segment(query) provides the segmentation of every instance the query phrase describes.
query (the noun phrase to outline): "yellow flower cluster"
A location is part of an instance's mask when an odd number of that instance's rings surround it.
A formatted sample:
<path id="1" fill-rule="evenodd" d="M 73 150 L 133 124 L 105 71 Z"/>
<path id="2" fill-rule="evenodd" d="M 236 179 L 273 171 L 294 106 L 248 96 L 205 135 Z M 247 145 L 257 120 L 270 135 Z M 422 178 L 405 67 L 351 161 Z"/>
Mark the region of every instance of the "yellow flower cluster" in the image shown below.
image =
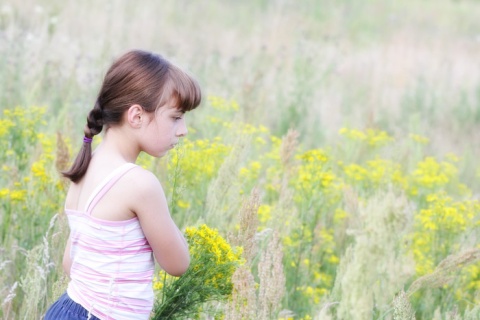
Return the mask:
<path id="1" fill-rule="evenodd" d="M 455 201 L 444 193 L 427 195 L 427 207 L 419 210 L 418 214 L 415 217 L 416 232 L 413 236 L 413 252 L 417 265 L 417 274 L 422 275 L 433 271 L 434 266 L 444 258 L 458 249 L 458 237 L 469 227 L 473 226 L 474 219 L 480 211 L 480 202 L 470 200 L 460 201 Z"/>
<path id="2" fill-rule="evenodd" d="M 418 191 L 418 187 L 425 188 L 431 190 L 435 190 L 442 187 L 446 185 L 456 176 L 458 171 L 456 167 L 451 163 L 446 161 L 438 162 L 435 158 L 431 157 L 426 157 L 423 161 L 419 162 L 416 169 L 412 175 L 413 184 L 411 192 L 415 195 Z"/>
<path id="3" fill-rule="evenodd" d="M 245 193 L 245 190 L 251 190 L 252 186 L 263 187 L 274 193 L 278 192 L 279 186 L 278 178 L 282 173 L 279 150 L 281 142 L 281 139 L 268 134 L 268 129 L 262 125 L 257 127 L 249 124 L 238 123 L 232 127 L 237 128 L 236 133 L 240 135 L 246 135 L 252 137 L 253 142 L 252 146 L 258 150 L 261 155 L 259 158 L 250 160 L 238 170 L 238 176 L 244 187 L 240 191 L 241 194 Z M 271 148 L 260 151 L 263 147 Z M 267 179 L 261 179 L 266 174 Z"/>
<path id="4" fill-rule="evenodd" d="M 349 139 L 356 141 L 364 142 L 373 147 L 379 147 L 385 145 L 393 140 L 393 136 L 392 138 L 387 132 L 380 130 L 369 128 L 364 131 L 353 129 L 341 128 L 339 133 Z"/>
<path id="5" fill-rule="evenodd" d="M 257 127 L 249 123 L 237 121 L 226 120 L 225 115 L 231 114 L 239 109 L 238 103 L 234 99 L 228 100 L 222 97 L 214 96 L 209 96 L 207 99 L 209 103 L 216 111 L 221 111 L 215 116 L 209 116 L 208 119 L 211 123 L 215 125 L 219 125 L 224 128 L 228 129 L 236 134 L 249 135 L 259 135 L 264 134 L 270 132 L 265 126 L 261 125 Z M 266 144 L 265 137 L 257 136 L 254 140 L 255 144 L 262 145 Z"/>
<path id="6" fill-rule="evenodd" d="M 171 171 L 179 170 L 182 172 L 179 175 L 187 185 L 198 186 L 198 185 L 207 181 L 215 176 L 224 160 L 226 156 L 231 151 L 231 147 L 224 144 L 219 136 L 218 137 L 212 140 L 206 139 L 192 141 L 185 138 L 182 144 L 171 152 L 168 164 L 168 170 Z"/>
<path id="7" fill-rule="evenodd" d="M 355 163 L 343 166 L 343 169 L 349 183 L 355 184 L 360 183 L 365 187 L 373 190 L 383 185 L 393 184 L 404 187 L 406 186 L 406 179 L 403 177 L 400 164 L 394 162 L 386 159 L 377 158 L 375 159 L 367 161 L 365 167 Z"/>
<path id="8" fill-rule="evenodd" d="M 3 137 L 9 134 L 14 136 L 11 138 L 19 139 L 30 142 L 36 138 L 37 133 L 35 129 L 40 125 L 46 125 L 46 122 L 42 118 L 46 111 L 46 107 L 32 106 L 27 108 L 19 107 L 19 106 L 12 109 L 5 109 L 3 112 L 3 119 L 0 119 L 2 126 L 3 127 L 0 132 L 0 137 Z"/>
<path id="9" fill-rule="evenodd" d="M 323 166 L 328 161 L 329 157 L 325 151 L 318 149 L 313 149 L 297 156 L 297 159 L 301 160 L 302 165 L 298 167 L 298 175 L 299 179 L 297 187 L 298 188 L 305 191 L 310 190 L 313 188 L 328 188 L 333 182 L 335 178 L 334 174 Z"/>
<path id="10" fill-rule="evenodd" d="M 56 146 L 54 135 L 47 135 L 40 133 L 37 136 L 42 148 L 42 152 L 38 160 L 32 163 L 31 170 L 33 177 L 37 179 L 36 186 L 38 187 L 47 185 L 53 181 L 54 174 L 48 171 L 47 166 L 52 164 L 54 160 L 55 144 Z"/>
<path id="11" fill-rule="evenodd" d="M 264 205 L 260 205 L 258 209 L 258 217 L 260 222 L 262 223 L 266 223 L 266 222 L 271 220 L 272 216 L 271 210 L 272 212 L 272 207 L 269 205 L 262 204 Z"/>
<path id="12" fill-rule="evenodd" d="M 466 289 L 470 291 L 476 292 L 480 292 L 480 264 L 476 263 L 478 264 L 473 264 L 467 267 L 463 273 L 462 278 L 462 282 L 466 283 Z M 476 303 L 480 303 L 480 298 L 479 296 Z M 460 297 L 458 298 L 461 298 L 462 294 L 460 291 Z"/>
<path id="13" fill-rule="evenodd" d="M 207 252 L 212 253 L 216 264 L 223 264 L 241 261 L 241 257 L 242 251 L 240 247 L 233 249 L 231 247 L 225 239 L 219 235 L 218 230 L 209 228 L 207 225 L 203 224 L 199 228 L 193 227 L 187 228 L 185 232 L 187 240 L 190 245 L 190 252 L 193 257 L 199 257 L 203 255 Z"/>
<path id="14" fill-rule="evenodd" d="M 410 138 L 414 141 L 420 144 L 427 144 L 429 143 L 429 139 L 426 137 L 416 134 L 410 134 Z"/>
<path id="15" fill-rule="evenodd" d="M 262 166 L 261 162 L 257 161 L 251 161 L 247 166 L 240 168 L 239 174 L 240 178 L 248 180 L 257 180 L 259 177 L 261 172 Z"/>
<path id="16" fill-rule="evenodd" d="M 0 138 L 2 138 L 7 135 L 11 127 L 13 127 L 15 124 L 11 119 L 7 118 L 3 119 L 0 119 Z"/>
<path id="17" fill-rule="evenodd" d="M 163 289 L 166 283 L 168 283 L 175 280 L 177 277 L 172 276 L 165 272 L 166 271 L 160 270 L 157 276 L 156 274 L 153 279 L 153 288 L 155 291 L 159 291 Z"/>
<path id="18" fill-rule="evenodd" d="M 171 195 L 171 205 L 170 209 L 174 214 L 180 207 L 183 211 L 195 208 L 204 204 L 209 182 L 217 176 L 218 172 L 230 151 L 231 153 L 232 147 L 223 143 L 221 137 L 211 139 L 201 139 L 194 141 L 185 138 L 183 142 L 176 148 L 170 152 L 166 163 L 168 175 L 168 179 L 164 182 L 166 189 L 166 194 Z M 153 170 L 158 170 L 158 168 L 153 168 Z"/>
<path id="19" fill-rule="evenodd" d="M 300 247 L 305 243 L 310 243 L 313 239 L 313 234 L 309 227 L 302 225 L 300 227 L 293 229 L 291 233 L 283 238 L 283 242 L 284 246 L 289 248 Z M 295 267 L 297 267 L 297 265 L 292 261 L 291 265 Z"/>
<path id="20" fill-rule="evenodd" d="M 321 300 L 322 297 L 329 293 L 328 289 L 309 286 L 299 286 L 301 287 L 297 287 L 297 291 L 301 292 L 305 299 L 309 300 L 312 304 L 316 305 L 320 304 Z"/>
<path id="21" fill-rule="evenodd" d="M 216 229 L 211 229 L 205 224 L 198 227 L 190 227 L 186 229 L 185 234 L 189 247 L 191 258 L 190 266 L 186 273 L 178 278 L 168 276 L 162 271 L 154 281 L 154 287 L 161 297 L 155 307 L 153 319 L 160 319 L 171 318 L 175 315 L 191 315 L 199 312 L 205 302 L 225 299 L 231 294 L 233 286 L 231 280 L 233 274 L 238 266 L 243 263 L 241 247 L 232 248 L 225 239 L 221 237 Z"/>
<path id="22" fill-rule="evenodd" d="M 13 202 L 21 202 L 25 200 L 27 195 L 27 190 L 21 189 L 11 190 L 7 188 L 4 188 L 0 190 L 0 199 L 9 197 L 8 198 L 9 200 Z"/>
<path id="23" fill-rule="evenodd" d="M 328 163 L 330 158 L 326 151 L 319 149 L 312 149 L 296 156 L 296 159 L 300 161 L 300 163 L 296 168 L 295 177 L 292 181 L 295 188 L 299 193 L 299 200 L 302 201 L 300 198 L 310 198 L 322 191 L 325 194 L 331 193 L 331 188 L 337 179 L 335 175 L 332 171 Z"/>
<path id="24" fill-rule="evenodd" d="M 64 193 L 64 184 L 55 166 L 57 148 L 55 135 L 48 133 L 47 123 L 44 118 L 46 111 L 45 107 L 32 106 L 30 107 L 18 107 L 3 110 L 0 117 L 0 149 L 4 152 L 0 154 L 2 165 L 0 172 L 0 206 L 2 210 L 0 217 L 0 233 L 3 234 L 3 239 L 20 239 L 24 244 L 33 246 L 39 241 L 48 227 L 51 217 L 62 210 L 62 205 Z"/>
<path id="25" fill-rule="evenodd" d="M 240 108 L 239 107 L 238 103 L 234 100 L 228 100 L 224 98 L 217 96 L 213 96 L 211 95 L 207 97 L 208 101 L 213 108 L 222 111 L 229 111 L 231 110 L 236 111 Z"/>
<path id="26" fill-rule="evenodd" d="M 265 145 L 266 141 L 265 137 L 260 136 L 269 132 L 270 131 L 266 127 L 261 125 L 259 126 L 255 126 L 251 124 L 242 122 L 235 122 L 227 121 L 217 117 L 210 116 L 209 121 L 213 124 L 218 124 L 227 129 L 237 134 L 248 135 L 259 135 L 254 138 L 255 145 Z"/>

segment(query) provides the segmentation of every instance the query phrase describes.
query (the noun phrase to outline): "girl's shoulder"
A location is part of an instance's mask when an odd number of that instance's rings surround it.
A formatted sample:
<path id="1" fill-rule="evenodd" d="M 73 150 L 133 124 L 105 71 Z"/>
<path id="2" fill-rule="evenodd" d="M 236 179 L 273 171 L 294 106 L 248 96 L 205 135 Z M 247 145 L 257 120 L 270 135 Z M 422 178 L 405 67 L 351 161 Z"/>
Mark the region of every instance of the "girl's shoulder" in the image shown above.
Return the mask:
<path id="1" fill-rule="evenodd" d="M 129 195 L 137 201 L 144 201 L 149 202 L 153 198 L 160 197 L 164 197 L 164 191 L 160 181 L 155 174 L 150 171 L 139 166 L 137 166 L 128 172 L 122 182 L 122 187 L 129 190 Z"/>
<path id="2" fill-rule="evenodd" d="M 169 217 L 169 213 L 167 201 L 163 188 L 158 178 L 151 172 L 145 169 L 139 167 L 131 170 L 126 178 L 122 183 L 124 192 L 123 191 L 124 196 L 129 198 L 128 203 L 128 207 L 134 212 L 141 222 L 154 224 L 158 223 L 159 215 L 166 217 Z M 145 224 L 142 224 L 142 228 L 144 228 Z"/>
<path id="3" fill-rule="evenodd" d="M 160 182 L 156 175 L 150 171 L 141 167 L 137 165 L 126 175 L 124 183 L 128 184 L 135 187 L 135 189 L 140 190 L 146 191 L 152 188 L 161 188 Z"/>

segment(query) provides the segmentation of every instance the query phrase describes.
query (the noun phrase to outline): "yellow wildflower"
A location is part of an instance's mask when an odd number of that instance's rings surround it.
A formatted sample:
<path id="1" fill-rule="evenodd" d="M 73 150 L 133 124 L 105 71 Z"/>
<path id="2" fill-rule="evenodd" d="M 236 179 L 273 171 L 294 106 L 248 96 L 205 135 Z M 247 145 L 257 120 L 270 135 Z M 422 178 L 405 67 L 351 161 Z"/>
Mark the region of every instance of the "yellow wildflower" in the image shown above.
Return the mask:
<path id="1" fill-rule="evenodd" d="M 15 202 L 16 201 L 24 201 L 26 198 L 27 191 L 25 190 L 14 190 L 10 192 L 10 199 Z"/>
<path id="2" fill-rule="evenodd" d="M 258 213 L 259 219 L 260 222 L 264 223 L 270 220 L 271 218 L 271 206 L 267 205 L 260 205 L 258 209 Z"/>
<path id="3" fill-rule="evenodd" d="M 177 206 L 181 208 L 186 209 L 190 208 L 190 203 L 186 201 L 184 201 L 180 199 L 178 200 L 177 201 Z"/>
<path id="4" fill-rule="evenodd" d="M 0 198 L 4 198 L 8 196 L 10 192 L 11 191 L 7 188 L 4 188 L 0 189 Z"/>
<path id="5" fill-rule="evenodd" d="M 420 144 L 427 144 L 429 143 L 429 139 L 423 136 L 416 134 L 410 134 L 410 138 L 414 141 Z"/>

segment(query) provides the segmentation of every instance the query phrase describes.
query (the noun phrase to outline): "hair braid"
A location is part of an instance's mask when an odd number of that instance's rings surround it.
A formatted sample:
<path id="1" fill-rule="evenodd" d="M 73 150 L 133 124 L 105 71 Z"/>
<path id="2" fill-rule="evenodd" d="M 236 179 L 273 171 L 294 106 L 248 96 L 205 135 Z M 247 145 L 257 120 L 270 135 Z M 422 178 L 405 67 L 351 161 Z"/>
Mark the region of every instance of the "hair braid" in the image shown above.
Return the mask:
<path id="1" fill-rule="evenodd" d="M 79 181 L 85 174 L 88 168 L 89 163 L 91 159 L 92 150 L 91 143 L 84 141 L 82 148 L 77 156 L 77 158 L 72 166 L 69 171 L 63 172 L 61 173 L 66 177 L 75 182 Z M 84 129 L 85 137 L 90 138 L 98 134 L 102 131 L 104 122 L 103 117 L 103 111 L 100 104 L 97 100 L 94 107 L 89 113 L 87 117 L 87 123 Z"/>
<path id="2" fill-rule="evenodd" d="M 103 119 L 103 110 L 98 100 L 93 108 L 89 113 L 87 117 L 87 123 L 84 129 L 84 133 L 87 138 L 91 138 L 96 135 L 100 133 L 102 131 L 104 122 Z"/>

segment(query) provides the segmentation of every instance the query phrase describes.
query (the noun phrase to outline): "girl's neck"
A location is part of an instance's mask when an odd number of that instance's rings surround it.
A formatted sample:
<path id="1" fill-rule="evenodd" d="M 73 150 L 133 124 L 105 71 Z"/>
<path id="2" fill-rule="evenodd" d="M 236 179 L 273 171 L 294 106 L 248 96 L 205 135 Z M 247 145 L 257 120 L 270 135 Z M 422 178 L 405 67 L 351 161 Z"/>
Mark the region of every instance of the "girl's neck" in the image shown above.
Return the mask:
<path id="1" fill-rule="evenodd" d="M 99 160 L 101 159 L 112 163 L 112 165 L 116 163 L 125 162 L 135 163 L 140 151 L 137 141 L 135 136 L 120 127 L 113 127 L 106 130 L 103 140 L 95 150 L 94 154 L 95 158 Z"/>

